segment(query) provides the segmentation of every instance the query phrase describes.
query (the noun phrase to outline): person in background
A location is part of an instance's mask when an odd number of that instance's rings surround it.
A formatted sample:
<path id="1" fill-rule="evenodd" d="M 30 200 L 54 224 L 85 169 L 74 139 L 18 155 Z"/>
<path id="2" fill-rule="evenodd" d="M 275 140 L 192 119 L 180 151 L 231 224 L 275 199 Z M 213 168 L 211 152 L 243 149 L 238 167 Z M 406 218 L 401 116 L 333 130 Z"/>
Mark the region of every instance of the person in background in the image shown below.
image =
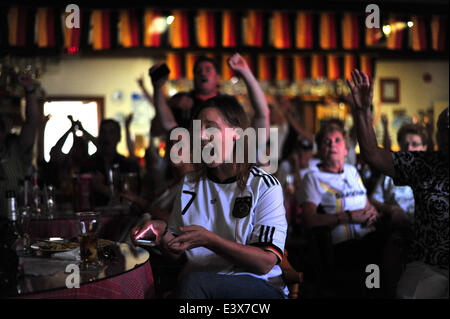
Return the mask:
<path id="1" fill-rule="evenodd" d="M 221 96 L 210 99 L 192 118 L 201 120 L 201 130 L 202 148 L 211 146 L 212 141 L 205 133 L 207 127 L 215 127 L 224 135 L 225 129 L 233 129 L 232 141 L 224 139 L 214 140 L 224 152 L 218 152 L 211 163 L 201 162 L 195 171 L 186 175 L 178 187 L 173 209 L 168 223 L 161 220 L 150 220 L 132 230 L 131 234 L 133 238 L 155 238 L 161 250 L 175 259 L 186 258 L 186 263 L 180 277 L 179 284 L 175 290 L 175 297 L 183 299 L 200 299 L 259 298 L 266 299 L 285 298 L 287 291 L 279 264 L 283 255 L 287 226 L 281 185 L 275 178 L 248 162 L 239 163 L 233 155 L 237 140 L 244 137 L 239 134 L 237 128 L 244 130 L 249 127 L 249 120 L 241 105 L 233 97 Z"/>
<path id="2" fill-rule="evenodd" d="M 385 249 L 384 257 L 386 285 L 388 286 L 388 293 L 390 297 L 395 297 L 395 290 L 402 271 L 405 256 L 404 252 L 407 242 L 411 240 L 415 202 L 412 188 L 408 186 L 396 186 L 392 178 L 388 176 L 382 175 L 371 197 L 372 204 L 389 219 L 390 229 L 391 234 Z M 417 152 L 418 151 L 422 152 L 427 150 L 428 140 L 428 136 L 425 128 L 415 124 L 405 123 L 399 130 L 397 136 L 398 143 L 401 151 Z M 387 127 L 387 118 L 385 121 Z"/>
<path id="3" fill-rule="evenodd" d="M 136 173 L 139 181 L 140 171 L 138 163 L 134 159 L 129 159 L 121 155 L 117 151 L 117 146 L 121 138 L 121 131 L 119 123 L 112 119 L 103 119 L 100 124 L 99 134 L 97 140 L 97 152 L 90 156 L 83 166 L 81 172 L 88 172 L 93 174 L 94 204 L 97 206 L 105 206 L 111 201 L 111 192 L 109 187 L 110 181 L 109 172 L 117 166 L 120 174 L 129 173 Z"/>
<path id="4" fill-rule="evenodd" d="M 219 82 L 219 78 L 218 69 L 215 61 L 209 57 L 201 56 L 196 61 L 193 68 L 194 78 L 194 89 L 190 92 L 182 92 L 175 95 L 167 101 L 162 88 L 168 79 L 168 75 L 156 80 L 152 79 L 154 91 L 153 99 L 157 112 L 157 116 L 166 132 L 170 132 L 173 128 L 180 127 L 189 128 L 192 115 L 195 109 L 199 108 L 210 98 L 221 95 L 218 90 Z M 270 112 L 263 92 L 245 60 L 237 52 L 228 59 L 228 65 L 237 75 L 243 79 L 248 91 L 248 94 L 255 113 L 252 122 L 252 128 L 265 128 L 266 132 L 265 139 L 269 136 L 270 120 Z M 150 73 L 158 68 L 161 64 L 156 64 L 150 69 Z"/>
<path id="5" fill-rule="evenodd" d="M 288 159 L 282 162 L 278 171 L 276 175 L 282 184 L 285 189 L 288 177 L 288 176 L 292 176 L 292 182 L 297 193 L 300 189 L 302 180 L 304 176 L 310 169 L 314 169 L 311 164 L 313 145 L 309 139 L 305 138 L 299 138 L 294 148 L 288 158 Z M 297 200 L 299 199 L 297 195 Z"/>
<path id="6" fill-rule="evenodd" d="M 52 185 L 61 190 L 64 195 L 71 196 L 70 191 L 72 187 L 72 178 L 73 174 L 78 174 L 89 157 L 88 148 L 88 143 L 92 142 L 96 147 L 97 139 L 87 132 L 83 127 L 80 121 L 74 121 L 71 115 L 68 116 L 71 122 L 71 126 L 61 137 L 54 146 L 50 149 L 50 161 L 43 166 L 45 180 L 48 185 Z M 64 154 L 62 148 L 71 133 L 73 137 L 73 144 L 68 154 Z M 83 135 L 78 137 L 77 131 L 81 131 Z"/>
<path id="7" fill-rule="evenodd" d="M 327 284 L 341 297 L 360 297 L 362 292 L 359 288 L 365 277 L 364 267 L 369 264 L 377 264 L 383 250 L 379 247 L 382 243 L 376 235 L 374 226 L 379 214 L 367 198 L 366 190 L 355 167 L 344 163 L 348 150 L 347 143 L 347 134 L 342 125 L 336 125 L 334 120 L 330 120 L 323 125 L 321 130 L 315 135 L 321 161 L 316 168 L 307 172 L 303 179 L 299 194 L 304 223 L 307 228 L 326 227 L 331 230 L 331 241 L 334 264 L 329 267 L 332 274 L 328 274 L 330 282 Z M 336 275 L 342 270 L 354 272 L 354 278 L 340 278 Z M 339 280 L 348 280 L 344 284 Z"/>
<path id="8" fill-rule="evenodd" d="M 394 152 L 378 147 L 376 136 L 371 124 L 369 108 L 373 98 L 373 83 L 363 71 L 353 70 L 352 75 L 352 80 L 346 79 L 354 100 L 353 114 L 357 129 L 357 135 L 362 155 L 365 160 L 385 175 L 392 177 L 396 185 L 408 185 L 413 189 L 415 204 L 413 231 L 413 241 L 408 254 L 408 261 L 398 283 L 396 293 L 399 298 L 417 298 L 421 299 L 432 298 L 448 298 L 449 274 L 449 176 L 449 107 L 445 109 L 438 117 L 436 138 L 439 151 L 415 152 L 406 151 Z"/>
<path id="9" fill-rule="evenodd" d="M 396 186 L 392 178 L 388 176 L 382 176 L 372 196 L 374 205 L 382 211 L 390 212 L 390 214 L 396 223 L 412 222 L 414 213 L 414 197 L 413 190 L 408 186 Z M 406 123 L 399 130 L 397 136 L 398 143 L 402 152 L 422 152 L 427 151 L 428 139 L 426 129 L 416 124 Z"/>
<path id="10" fill-rule="evenodd" d="M 36 88 L 33 80 L 30 74 L 22 73 L 18 75 L 18 82 L 24 87 L 26 103 L 25 110 L 25 121 L 22 127 L 19 135 L 10 133 L 12 126 L 12 120 L 10 114 L 6 113 L 0 108 L 0 210 L 1 214 L 5 214 L 6 210 L 6 200 L 4 196 L 6 190 L 15 190 L 18 194 L 19 184 L 20 180 L 24 179 L 28 169 L 32 165 L 33 148 L 40 119 L 37 97 L 35 93 Z"/>

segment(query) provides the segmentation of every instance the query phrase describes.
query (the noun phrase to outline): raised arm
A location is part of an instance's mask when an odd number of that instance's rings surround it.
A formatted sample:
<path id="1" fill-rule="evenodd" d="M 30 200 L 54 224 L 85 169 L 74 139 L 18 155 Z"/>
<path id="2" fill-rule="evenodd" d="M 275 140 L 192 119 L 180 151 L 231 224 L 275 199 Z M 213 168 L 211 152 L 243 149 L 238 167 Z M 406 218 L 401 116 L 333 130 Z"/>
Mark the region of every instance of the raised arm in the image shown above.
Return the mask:
<path id="1" fill-rule="evenodd" d="M 355 69 L 352 73 L 353 84 L 348 78 L 347 83 L 351 90 L 354 102 L 352 110 L 357 132 L 357 136 L 363 160 L 382 173 L 389 176 L 394 177 L 395 172 L 391 153 L 389 150 L 378 147 L 376 136 L 372 126 L 370 106 L 373 98 L 373 82 L 371 82 L 366 74 Z"/>
<path id="2" fill-rule="evenodd" d="M 34 82 L 30 74 L 21 73 L 18 78 L 19 83 L 23 86 L 25 90 L 26 104 L 25 113 L 26 117 L 25 122 L 21 130 L 20 137 L 20 145 L 23 150 L 27 150 L 32 147 L 33 147 L 37 130 L 41 116 L 39 114 L 37 97 L 34 90 Z"/>
<path id="3" fill-rule="evenodd" d="M 243 57 L 237 53 L 236 53 L 228 59 L 228 64 L 231 69 L 239 76 L 244 80 L 252 106 L 255 112 L 252 125 L 255 129 L 260 128 L 266 128 L 266 139 L 269 135 L 270 121 L 270 112 L 264 93 L 261 88 L 257 80 L 251 71 L 247 63 Z"/>
<path id="4" fill-rule="evenodd" d="M 143 77 L 141 77 L 137 79 L 137 82 L 139 86 L 140 87 L 142 92 L 147 100 L 152 104 L 154 104 L 154 100 L 153 98 L 148 91 L 144 85 L 144 81 Z"/>
<path id="5" fill-rule="evenodd" d="M 381 119 L 383 127 L 383 147 L 388 150 L 391 150 L 391 144 L 392 146 L 391 139 L 389 133 L 388 127 L 389 125 L 389 121 L 387 115 L 383 114 L 381 117 Z"/>
<path id="6" fill-rule="evenodd" d="M 136 157 L 134 153 L 134 144 L 131 139 L 130 129 L 130 125 L 132 121 L 133 117 L 133 113 L 130 113 L 125 119 L 125 125 L 126 139 L 127 147 L 129 152 L 129 156 L 130 158 L 134 158 Z"/>
<path id="7" fill-rule="evenodd" d="M 163 90 L 164 85 L 168 79 L 168 75 L 155 80 L 152 77 L 152 83 L 154 90 L 154 103 L 156 110 L 156 115 L 160 119 L 163 129 L 168 132 L 174 128 L 178 126 L 174 116 L 168 104 L 165 96 Z M 150 73 L 157 69 L 161 64 L 156 64 L 150 68 Z"/>
<path id="8" fill-rule="evenodd" d="M 88 143 L 89 141 L 92 142 L 95 146 L 97 149 L 98 147 L 98 143 L 97 138 L 92 135 L 87 131 L 84 128 L 79 120 L 75 121 L 73 119 L 71 115 L 68 116 L 68 117 L 72 122 L 73 127 L 77 126 L 79 130 L 83 132 L 83 136 L 87 141 Z"/>
<path id="9" fill-rule="evenodd" d="M 279 105 L 279 109 L 283 114 L 287 120 L 290 125 L 292 126 L 299 136 L 305 137 L 313 143 L 314 141 L 314 134 L 309 132 L 305 130 L 302 126 L 291 113 L 288 107 L 284 106 L 282 101 L 281 105 Z M 291 101 L 288 101 L 284 103 L 291 103 Z"/>

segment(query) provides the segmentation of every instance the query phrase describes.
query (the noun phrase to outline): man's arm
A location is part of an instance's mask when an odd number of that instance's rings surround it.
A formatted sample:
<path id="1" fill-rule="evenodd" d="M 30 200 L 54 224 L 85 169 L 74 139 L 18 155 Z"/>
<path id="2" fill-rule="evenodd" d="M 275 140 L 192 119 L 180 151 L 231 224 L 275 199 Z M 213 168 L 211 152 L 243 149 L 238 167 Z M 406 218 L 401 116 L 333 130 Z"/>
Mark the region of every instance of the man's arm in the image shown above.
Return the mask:
<path id="1" fill-rule="evenodd" d="M 25 114 L 26 118 L 20 134 L 20 145 L 23 150 L 27 150 L 34 145 L 35 138 L 40 117 L 39 114 L 37 97 L 33 89 L 33 85 L 34 81 L 29 74 L 25 74 L 21 73 L 18 78 L 19 82 L 25 89 L 26 105 Z"/>
<path id="2" fill-rule="evenodd" d="M 376 136 L 372 126 L 370 106 L 373 98 L 373 82 L 371 82 L 366 74 L 355 69 L 352 73 L 353 84 L 348 78 L 347 83 L 352 93 L 354 103 L 353 104 L 353 116 L 357 132 L 357 136 L 363 160 L 382 173 L 389 176 L 394 177 L 395 172 L 391 152 L 388 150 L 378 147 Z"/>
<path id="3" fill-rule="evenodd" d="M 126 138 L 126 142 L 129 153 L 129 158 L 131 158 L 135 159 L 136 157 L 134 153 L 134 144 L 131 139 L 130 129 L 130 125 L 133 118 L 133 113 L 130 113 L 125 119 L 125 126 Z"/>
<path id="4" fill-rule="evenodd" d="M 228 63 L 229 67 L 243 79 L 246 86 L 251 103 L 255 112 L 252 125 L 255 129 L 260 128 L 266 128 L 266 140 L 269 136 L 270 120 L 270 112 L 264 93 L 261 88 L 257 80 L 251 71 L 246 61 L 237 53 L 229 58 Z"/>
<path id="5" fill-rule="evenodd" d="M 163 90 L 164 85 L 168 79 L 168 75 L 154 81 L 152 78 L 152 83 L 154 90 L 154 104 L 156 108 L 156 115 L 160 120 L 163 128 L 168 132 L 174 128 L 178 126 L 178 124 L 175 119 L 173 114 L 168 104 L 165 96 Z M 157 64 L 150 68 L 150 73 L 161 65 Z"/>

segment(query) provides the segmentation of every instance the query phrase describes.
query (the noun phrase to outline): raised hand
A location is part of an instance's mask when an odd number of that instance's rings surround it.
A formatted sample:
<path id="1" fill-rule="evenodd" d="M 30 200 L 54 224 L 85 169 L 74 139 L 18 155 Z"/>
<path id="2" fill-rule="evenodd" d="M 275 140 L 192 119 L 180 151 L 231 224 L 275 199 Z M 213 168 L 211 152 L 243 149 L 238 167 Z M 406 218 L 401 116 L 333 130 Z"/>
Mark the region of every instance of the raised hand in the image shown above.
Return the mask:
<path id="1" fill-rule="evenodd" d="M 154 87 L 157 88 L 161 88 L 168 80 L 169 75 L 165 75 L 155 80 L 151 75 L 151 81 Z M 158 68 L 162 65 L 162 63 L 158 63 L 154 65 L 149 69 L 149 73 L 151 74 Z"/>
<path id="2" fill-rule="evenodd" d="M 228 66 L 235 72 L 239 74 L 241 74 L 244 72 L 248 71 L 249 69 L 248 65 L 244 58 L 238 53 L 234 53 L 228 60 Z"/>
<path id="3" fill-rule="evenodd" d="M 371 82 L 368 76 L 363 72 L 356 69 L 351 72 L 353 83 L 348 79 L 346 80 L 349 87 L 351 91 L 353 98 L 354 106 L 355 110 L 365 110 L 369 109 L 372 103 L 373 95 L 373 82 Z"/>

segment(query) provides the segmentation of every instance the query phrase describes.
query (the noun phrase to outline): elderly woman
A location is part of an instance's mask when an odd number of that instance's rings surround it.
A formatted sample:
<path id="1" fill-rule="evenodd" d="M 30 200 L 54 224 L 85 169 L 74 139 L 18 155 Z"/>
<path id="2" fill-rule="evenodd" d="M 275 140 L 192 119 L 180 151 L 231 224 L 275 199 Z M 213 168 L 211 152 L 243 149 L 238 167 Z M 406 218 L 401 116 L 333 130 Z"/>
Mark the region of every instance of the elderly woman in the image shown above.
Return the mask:
<path id="1" fill-rule="evenodd" d="M 368 261 L 365 257 L 370 258 L 370 249 L 366 248 L 365 243 L 371 241 L 367 235 L 375 230 L 373 226 L 378 216 L 376 209 L 369 202 L 366 194 L 366 190 L 355 167 L 349 164 L 344 164 L 345 158 L 348 152 L 347 139 L 347 134 L 342 125 L 336 125 L 335 119 L 326 123 L 316 136 L 316 142 L 318 146 L 321 161 L 317 165 L 317 169 L 310 170 L 304 177 L 300 191 L 300 201 L 302 205 L 305 225 L 310 228 L 322 226 L 327 226 L 331 231 L 331 238 L 334 252 L 335 266 L 339 268 L 360 265 Z M 365 270 L 362 268 L 360 275 Z"/>
<path id="2" fill-rule="evenodd" d="M 449 157 L 448 149 L 449 127 L 449 111 L 448 107 L 440 114 L 437 125 L 438 130 L 436 135 L 439 151 L 435 152 L 392 152 L 378 147 L 374 131 L 371 125 L 369 109 L 373 96 L 373 84 L 364 72 L 353 70 L 352 75 L 353 84 L 350 80 L 346 80 L 352 92 L 354 102 L 353 115 L 357 129 L 357 135 L 363 157 L 371 165 L 384 174 L 392 177 L 396 185 L 408 185 L 412 187 L 415 199 L 415 208 L 413 229 L 414 239 L 409 256 L 408 262 L 397 287 L 397 296 L 401 298 L 448 298 L 449 234 Z"/>
<path id="3" fill-rule="evenodd" d="M 355 167 L 344 163 L 348 151 L 347 142 L 347 134 L 341 127 L 330 122 L 324 126 L 316 136 L 316 142 L 319 148 L 319 154 L 321 161 L 314 170 L 309 171 L 304 177 L 300 192 L 305 223 L 307 227 L 330 226 L 333 244 L 338 244 L 347 240 L 359 238 L 372 231 L 372 226 L 378 216 L 377 212 L 367 199 L 366 190 Z"/>
<path id="4" fill-rule="evenodd" d="M 155 238 L 161 250 L 175 259 L 183 258 L 187 259 L 174 297 L 185 299 L 271 298 L 284 298 L 287 291 L 281 275 L 280 263 L 283 255 L 287 229 L 286 212 L 283 205 L 283 195 L 280 183 L 272 176 L 247 161 L 243 163 L 235 160 L 236 141 L 244 137 L 239 129 L 245 130 L 249 125 L 249 121 L 242 107 L 234 97 L 221 96 L 210 99 L 193 117 L 201 122 L 201 132 L 194 131 L 194 139 L 200 134 L 202 142 L 202 162 L 197 166 L 195 171 L 187 174 L 179 184 L 173 209 L 169 221 L 152 220 L 132 230 L 133 238 Z M 209 128 L 222 133 L 211 138 L 207 132 Z M 214 154 L 211 161 L 205 158 L 204 154 L 211 154 L 212 149 Z M 226 130 L 230 133 L 227 140 Z"/>

